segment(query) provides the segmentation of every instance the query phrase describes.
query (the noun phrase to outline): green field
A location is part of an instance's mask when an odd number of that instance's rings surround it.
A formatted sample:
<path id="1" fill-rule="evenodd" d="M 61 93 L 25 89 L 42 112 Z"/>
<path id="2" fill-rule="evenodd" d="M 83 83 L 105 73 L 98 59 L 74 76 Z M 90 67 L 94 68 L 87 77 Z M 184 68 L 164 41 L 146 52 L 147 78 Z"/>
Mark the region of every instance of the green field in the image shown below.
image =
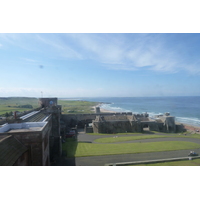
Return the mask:
<path id="1" fill-rule="evenodd" d="M 114 137 L 101 138 L 94 140 L 94 142 L 103 143 L 107 143 L 122 142 L 136 140 L 147 139 L 162 138 L 168 137 L 169 136 L 155 135 L 142 135 L 141 133 L 141 136 L 132 136 L 122 137 L 118 137 L 114 136 Z"/>
<path id="2" fill-rule="evenodd" d="M 18 97 L 17 97 L 10 97 L 6 98 L 0 98 L 0 115 L 5 115 L 6 111 L 7 113 L 17 111 L 22 112 L 28 110 L 30 110 L 39 107 L 38 100 L 37 98 Z"/>
<path id="3" fill-rule="evenodd" d="M 100 103 L 96 102 L 83 101 L 77 100 L 78 101 L 64 100 L 58 100 L 58 105 L 62 105 L 62 114 L 81 114 L 90 113 L 94 113 L 94 109 L 91 107 L 96 106 Z"/>
<path id="4" fill-rule="evenodd" d="M 101 138 L 94 140 L 94 142 L 103 143 L 108 143 L 121 142 L 137 140 L 148 139 L 161 138 L 165 138 L 169 137 L 172 138 L 170 137 L 177 138 L 181 137 L 184 138 L 195 138 L 200 139 L 200 135 L 198 134 L 186 135 L 186 136 L 183 134 L 177 135 L 179 134 L 173 135 L 167 135 L 169 134 L 161 135 L 144 135 L 140 133 L 141 134 L 137 136 L 133 136 L 117 137 L 115 136 L 111 137 Z M 137 134 L 139 134 L 138 132 Z"/>
<path id="5" fill-rule="evenodd" d="M 176 141 L 155 142 L 147 143 L 132 143 L 112 144 L 97 144 L 80 142 L 73 141 L 75 142 L 67 142 L 63 144 L 63 150 L 68 153 L 67 154 L 68 157 L 92 156 L 105 155 L 123 154 L 152 152 L 165 151 L 178 150 L 185 149 L 191 149 L 200 148 L 200 145 L 195 143 L 190 142 Z"/>
<path id="6" fill-rule="evenodd" d="M 5 116 L 5 113 L 8 113 L 16 111 L 22 112 L 28 110 L 34 109 L 39 107 L 38 100 L 37 98 L 19 97 L 13 97 L 3 98 L 4 97 L 0 98 L 0 115 Z M 80 114 L 87 113 L 94 113 L 94 109 L 92 107 L 97 105 L 100 103 L 94 102 L 82 101 L 78 101 L 72 100 L 74 101 L 62 100 L 58 100 L 58 105 L 62 105 L 62 113 L 65 114 L 73 114 L 82 113 Z"/>

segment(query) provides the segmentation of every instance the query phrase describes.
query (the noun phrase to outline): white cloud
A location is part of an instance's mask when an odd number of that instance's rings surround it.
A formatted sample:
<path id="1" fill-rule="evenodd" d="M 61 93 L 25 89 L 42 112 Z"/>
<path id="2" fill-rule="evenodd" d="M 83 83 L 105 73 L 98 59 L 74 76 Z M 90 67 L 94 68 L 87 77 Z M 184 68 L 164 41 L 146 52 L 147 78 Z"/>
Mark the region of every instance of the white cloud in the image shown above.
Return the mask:
<path id="1" fill-rule="evenodd" d="M 21 58 L 22 60 L 33 63 L 39 63 L 39 61 L 33 59 L 25 58 Z"/>
<path id="2" fill-rule="evenodd" d="M 200 73 L 199 64 L 200 62 L 195 60 L 193 62 L 189 59 L 187 60 L 183 54 L 181 54 L 180 50 L 182 47 L 185 48 L 184 43 L 179 45 L 178 47 L 169 47 L 166 38 L 171 36 L 170 35 L 156 34 L 158 35 L 146 34 L 131 34 L 126 35 L 122 34 L 66 34 L 66 38 L 67 37 L 71 39 L 76 43 L 79 48 L 79 52 L 84 58 L 91 59 L 95 60 L 99 62 L 104 66 L 114 70 L 138 70 L 141 68 L 147 68 L 150 70 L 162 72 L 175 73 L 181 70 L 187 71 L 191 73 Z"/>
<path id="3" fill-rule="evenodd" d="M 110 63 L 112 62 L 117 63 L 121 61 L 122 59 L 123 52 L 123 48 L 115 39 L 115 43 L 112 38 L 109 34 L 66 34 L 66 37 L 72 39 L 78 46 L 80 52 L 82 53 L 83 57 L 88 59 L 93 59 L 101 62 Z"/>
<path id="4" fill-rule="evenodd" d="M 10 96 L 11 93 L 13 97 L 14 96 L 25 96 L 29 97 L 36 96 L 36 97 L 40 95 L 41 94 L 41 90 L 40 89 L 32 88 L 14 88 L 16 87 L 9 88 L 3 87 L 5 88 L 0 88 L 1 97 L 2 96 Z"/>
<path id="5" fill-rule="evenodd" d="M 13 45 L 33 51 L 38 51 L 40 54 L 45 53 L 48 57 L 52 58 L 52 54 L 54 58 L 75 59 L 82 60 L 84 59 L 97 61 L 103 66 L 115 70 L 139 70 L 143 68 L 155 71 L 164 72 L 175 73 L 181 70 L 187 71 L 187 72 L 199 74 L 200 70 L 199 66 L 200 60 L 197 56 L 192 59 L 187 59 L 187 51 L 186 44 L 184 47 L 184 41 L 177 46 L 173 46 L 169 47 L 166 38 L 170 38 L 172 35 L 156 34 L 0 34 L 0 39 L 8 42 Z M 186 50 L 184 53 L 180 50 L 183 46 Z M 26 43 L 31 39 L 32 44 Z M 31 62 L 32 58 L 25 61 Z M 191 44 L 190 48 L 193 48 Z"/>
<path id="6" fill-rule="evenodd" d="M 40 35 L 36 35 L 36 39 L 40 42 L 48 46 L 47 51 L 49 47 L 51 50 L 55 51 L 55 55 L 63 57 L 68 58 L 82 59 L 82 57 L 80 53 L 69 46 L 66 42 L 61 40 L 60 37 L 54 37 L 51 33 L 51 37 L 50 38 L 44 37 L 41 33 Z"/>

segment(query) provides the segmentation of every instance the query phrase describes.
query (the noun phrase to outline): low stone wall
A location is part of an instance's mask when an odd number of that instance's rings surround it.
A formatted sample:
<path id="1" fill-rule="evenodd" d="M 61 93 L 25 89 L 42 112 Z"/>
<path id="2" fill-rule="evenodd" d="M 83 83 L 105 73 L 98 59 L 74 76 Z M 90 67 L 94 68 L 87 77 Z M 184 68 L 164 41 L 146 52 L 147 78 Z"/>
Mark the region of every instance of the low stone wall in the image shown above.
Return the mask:
<path id="1" fill-rule="evenodd" d="M 93 127 L 86 127 L 86 125 L 84 129 L 85 133 L 93 133 Z"/>

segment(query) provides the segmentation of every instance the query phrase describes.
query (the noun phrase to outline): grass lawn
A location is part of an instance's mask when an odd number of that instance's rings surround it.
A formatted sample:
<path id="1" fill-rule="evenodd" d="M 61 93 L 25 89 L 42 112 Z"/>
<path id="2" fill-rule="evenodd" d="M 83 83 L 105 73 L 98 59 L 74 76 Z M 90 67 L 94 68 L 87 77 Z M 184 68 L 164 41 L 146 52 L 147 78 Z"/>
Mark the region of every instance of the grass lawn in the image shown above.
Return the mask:
<path id="1" fill-rule="evenodd" d="M 145 134 L 150 134 L 152 135 L 157 133 L 161 133 L 162 132 L 154 131 L 143 131 L 142 133 L 140 132 L 135 132 L 121 133 L 113 133 L 115 134 L 107 133 L 86 133 L 89 135 L 108 135 L 112 136 L 119 135 L 125 135 L 138 134 L 142 134 L 140 135 Z M 179 134 L 177 133 L 166 133 L 165 132 L 166 136 L 170 136 L 170 137 L 174 135 L 174 134 L 178 136 L 179 136 Z M 180 135 L 184 136 L 185 133 L 187 134 L 186 136 L 191 135 L 187 132 L 185 132 L 183 134 L 181 133 Z M 195 134 L 199 136 L 200 139 L 200 134 L 198 135 L 199 134 Z"/>
<path id="2" fill-rule="evenodd" d="M 187 135 L 185 136 L 181 135 L 182 137 L 195 138 L 200 139 L 200 135 L 198 134 L 189 134 L 191 135 Z"/>
<path id="3" fill-rule="evenodd" d="M 74 101 L 68 100 L 58 100 L 58 105 L 62 105 L 62 113 L 65 114 L 75 114 L 80 113 L 78 114 L 90 113 L 94 113 L 94 109 L 91 107 L 96 106 L 100 103 L 96 102 L 82 101 L 76 101 L 72 100 Z"/>
<path id="4" fill-rule="evenodd" d="M 89 135 L 108 135 L 112 136 L 121 135 L 128 135 L 139 134 L 143 135 L 141 134 L 150 133 L 148 132 L 142 132 L 144 133 L 138 132 L 134 132 L 130 133 L 131 132 L 127 133 L 113 133 L 115 134 L 107 133 L 86 133 Z M 152 134 L 154 134 L 153 132 Z"/>
<path id="5" fill-rule="evenodd" d="M 167 137 L 174 138 L 172 137 L 177 138 L 179 137 L 184 138 L 193 138 L 200 139 L 200 135 L 198 134 L 186 135 L 186 136 L 182 134 L 181 135 L 175 134 L 177 135 L 167 135 L 169 134 L 163 135 L 143 135 L 141 134 L 143 133 L 139 133 L 142 135 L 139 136 L 132 136 L 120 137 L 116 137 L 114 133 L 112 136 L 112 137 L 101 138 L 94 140 L 94 142 L 103 143 L 107 143 L 122 142 L 136 140 L 152 139 L 157 138 L 165 138 Z M 97 135 L 111 135 L 109 134 L 94 134 Z M 127 133 L 120 133 L 122 134 L 118 134 L 120 135 L 124 135 Z M 137 134 L 139 134 L 138 132 Z"/>
<path id="6" fill-rule="evenodd" d="M 167 135 L 169 134 L 163 135 L 142 135 L 142 134 L 138 136 L 130 136 L 120 137 L 112 136 L 114 137 L 101 138 L 94 140 L 94 142 L 103 143 L 109 143 L 120 142 L 136 140 L 148 139 L 161 138 L 167 138 L 165 137 L 173 138 L 171 137 L 177 138 L 179 137 L 184 138 L 182 137 L 191 138 L 195 138 L 200 139 L 200 135 L 195 134 L 189 135 L 177 135 L 179 134 L 175 135 Z"/>
<path id="7" fill-rule="evenodd" d="M 103 143 L 110 143 L 119 142 L 130 141 L 134 140 L 147 139 L 162 138 L 168 137 L 169 136 L 155 135 L 142 135 L 140 136 L 134 136 L 118 137 L 113 137 L 101 138 L 94 140 L 94 142 Z"/>
<path id="8" fill-rule="evenodd" d="M 188 160 L 176 161 L 164 162 L 156 163 L 146 164 L 130 165 L 126 165 L 129 166 L 200 166 L 200 159 L 194 159 L 192 160 Z"/>
<path id="9" fill-rule="evenodd" d="M 63 144 L 63 150 L 67 152 L 68 157 L 92 156 L 105 155 L 121 154 L 136 153 L 152 152 L 163 151 L 177 150 L 186 149 L 191 149 L 200 148 L 200 145 L 196 144 L 197 143 L 178 141 L 167 141 L 169 142 L 164 141 L 166 142 L 161 142 L 141 143 L 132 143 L 112 144 L 99 144 L 87 143 L 67 142 Z"/>

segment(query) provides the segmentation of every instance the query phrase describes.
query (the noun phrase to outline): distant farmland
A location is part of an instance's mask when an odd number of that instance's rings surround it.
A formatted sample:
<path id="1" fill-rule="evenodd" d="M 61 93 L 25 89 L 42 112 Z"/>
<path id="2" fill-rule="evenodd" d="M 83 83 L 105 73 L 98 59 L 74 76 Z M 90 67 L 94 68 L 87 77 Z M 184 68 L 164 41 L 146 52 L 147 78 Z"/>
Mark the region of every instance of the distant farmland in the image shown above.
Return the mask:
<path id="1" fill-rule="evenodd" d="M 37 108 L 41 105 L 38 104 L 38 100 L 37 98 L 21 97 L 7 97 L 9 98 L 4 97 L 0 97 L 0 116 L 5 116 L 6 113 L 10 113 L 16 111 L 22 112 L 25 111 Z M 62 113 L 65 114 L 73 114 L 82 113 L 80 114 L 87 113 L 94 113 L 94 108 L 92 108 L 100 103 L 96 102 L 80 101 L 72 100 L 58 100 L 58 105 L 61 105 L 62 107 Z"/>
<path id="2" fill-rule="evenodd" d="M 9 98 L 0 97 L 0 115 L 6 115 L 4 114 L 16 111 L 22 112 L 24 111 L 33 109 L 39 107 L 38 100 L 37 98 L 19 97 L 7 97 Z"/>

